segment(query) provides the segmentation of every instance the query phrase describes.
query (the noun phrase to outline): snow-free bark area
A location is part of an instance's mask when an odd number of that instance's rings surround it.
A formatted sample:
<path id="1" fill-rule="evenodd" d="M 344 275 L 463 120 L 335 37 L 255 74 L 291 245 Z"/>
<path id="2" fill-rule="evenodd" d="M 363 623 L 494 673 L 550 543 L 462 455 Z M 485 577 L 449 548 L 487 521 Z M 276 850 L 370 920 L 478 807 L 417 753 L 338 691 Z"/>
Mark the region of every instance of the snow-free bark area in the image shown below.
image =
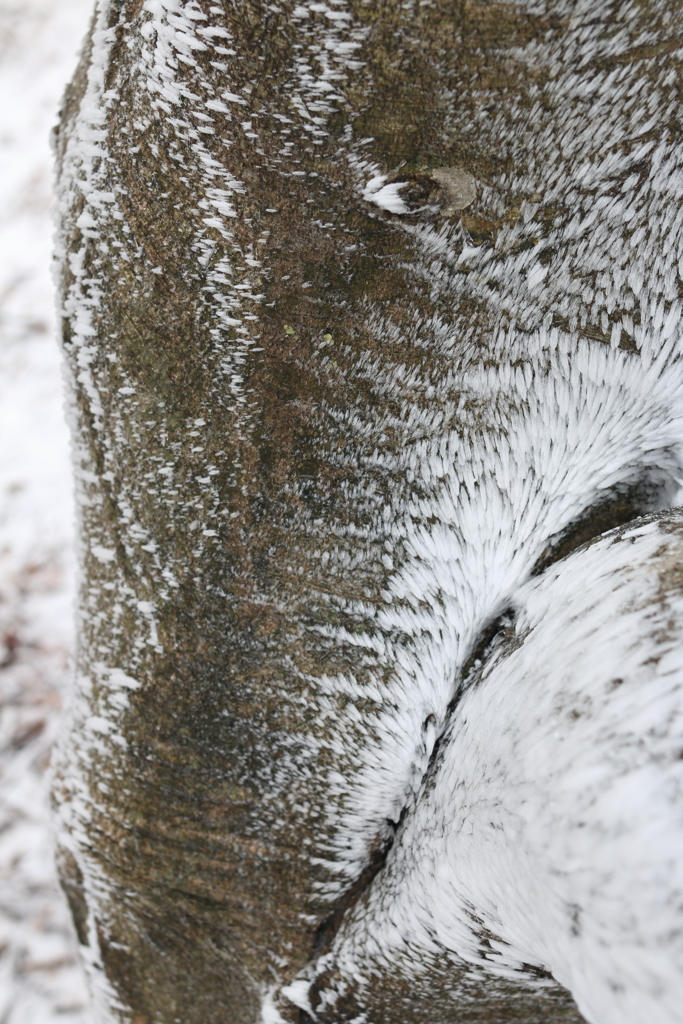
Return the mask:
<path id="1" fill-rule="evenodd" d="M 55 341 L 54 287 L 50 272 L 52 237 L 51 207 L 52 165 L 49 138 L 66 80 L 71 75 L 89 15 L 89 0 L 0 0 L 0 1020 L 5 1024 L 87 1024 L 86 992 L 66 903 L 57 882 L 48 817 L 46 773 L 69 675 L 68 663 L 72 641 L 73 562 L 72 553 L 72 489 L 67 430 L 64 420 L 59 349 Z"/>

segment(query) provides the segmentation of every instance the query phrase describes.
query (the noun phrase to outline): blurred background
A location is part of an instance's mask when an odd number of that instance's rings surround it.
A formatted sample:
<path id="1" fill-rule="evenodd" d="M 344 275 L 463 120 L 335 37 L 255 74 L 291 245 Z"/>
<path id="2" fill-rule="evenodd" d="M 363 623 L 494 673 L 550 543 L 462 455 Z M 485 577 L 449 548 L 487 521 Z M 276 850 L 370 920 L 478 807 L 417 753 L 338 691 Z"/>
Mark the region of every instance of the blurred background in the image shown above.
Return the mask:
<path id="1" fill-rule="evenodd" d="M 70 920 L 55 874 L 46 789 L 49 758 L 69 680 L 69 660 L 73 642 L 72 605 L 74 588 L 73 519 L 68 437 L 62 403 L 60 356 L 55 337 L 54 299 L 50 268 L 52 236 L 51 207 L 52 164 L 49 138 L 65 84 L 73 71 L 93 0 L 0 0 L 0 1024 L 89 1024 L 83 976 L 77 960 Z"/>

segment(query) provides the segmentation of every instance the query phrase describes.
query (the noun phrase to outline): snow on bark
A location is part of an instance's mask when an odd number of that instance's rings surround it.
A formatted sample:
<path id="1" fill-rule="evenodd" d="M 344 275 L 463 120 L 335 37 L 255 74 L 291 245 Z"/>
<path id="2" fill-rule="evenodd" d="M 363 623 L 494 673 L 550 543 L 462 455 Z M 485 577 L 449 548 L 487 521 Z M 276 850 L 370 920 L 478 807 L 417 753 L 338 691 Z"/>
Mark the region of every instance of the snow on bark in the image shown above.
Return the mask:
<path id="1" fill-rule="evenodd" d="M 450 5 L 321 3 L 218 6 L 196 0 L 156 0 L 112 6 L 97 6 L 91 50 L 73 84 L 60 145 L 64 335 L 71 380 L 83 551 L 78 683 L 57 785 L 73 898 L 104 1014 L 218 1022 L 228 1001 L 238 1021 L 252 1021 L 264 997 L 271 1016 L 305 1011 L 330 1021 L 366 1013 L 404 1020 L 408 988 L 423 994 L 414 1020 L 455 1017 L 472 979 L 472 961 L 495 975 L 496 959 L 475 950 L 487 907 L 452 908 L 452 923 L 436 930 L 437 901 L 420 904 L 421 866 L 390 873 L 408 835 L 416 852 L 431 831 L 423 791 L 434 755 L 452 735 L 459 708 L 495 687 L 493 676 L 467 692 L 469 664 L 492 623 L 527 593 L 528 580 L 575 543 L 675 500 L 683 462 L 683 364 L 680 359 L 681 169 L 676 84 L 680 12 L 668 4 L 504 3 L 453 13 Z M 576 1013 L 553 989 L 532 991 L 540 971 L 553 970 L 597 1017 L 579 974 L 564 969 L 553 942 L 520 932 L 510 892 L 505 982 L 476 980 L 478 1001 L 516 999 L 527 1017 Z M 369 938 L 348 976 L 349 950 L 373 925 L 378 906 L 393 924 Z M 353 1003 L 357 974 L 378 969 L 385 983 Z"/>
<path id="2" fill-rule="evenodd" d="M 346 978 L 363 977 L 365 960 L 400 960 L 421 968 L 417 951 L 482 965 L 500 977 L 514 977 L 526 964 L 544 968 L 571 991 L 587 1020 L 610 1024 L 676 1021 L 681 1001 L 683 949 L 679 926 L 683 874 L 679 853 L 683 839 L 679 812 L 683 780 L 683 658 L 680 642 L 683 605 L 681 590 L 682 514 L 676 510 L 645 519 L 610 533 L 568 557 L 517 590 L 509 620 L 465 681 L 465 691 L 442 738 L 437 756 L 374 889 L 346 922 L 334 950 L 316 968 L 323 972 L 337 959 Z"/>

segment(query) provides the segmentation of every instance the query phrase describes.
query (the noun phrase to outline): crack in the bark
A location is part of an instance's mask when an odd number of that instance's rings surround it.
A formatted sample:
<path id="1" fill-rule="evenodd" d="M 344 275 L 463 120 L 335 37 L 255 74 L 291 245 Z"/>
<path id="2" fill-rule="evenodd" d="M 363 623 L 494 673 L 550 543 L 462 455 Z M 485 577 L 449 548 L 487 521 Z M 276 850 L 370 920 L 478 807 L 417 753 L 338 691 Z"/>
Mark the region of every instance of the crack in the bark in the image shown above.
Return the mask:
<path id="1" fill-rule="evenodd" d="M 347 911 L 356 904 L 361 896 L 369 887 L 374 879 L 384 866 L 399 829 L 405 818 L 409 805 L 408 801 L 403 807 L 397 822 L 387 818 L 386 823 L 388 834 L 384 839 L 378 836 L 371 851 L 368 864 L 342 895 L 332 910 L 315 931 L 313 939 L 313 960 L 329 952 Z"/>
<path id="2" fill-rule="evenodd" d="M 672 493 L 676 486 L 675 481 L 667 479 L 655 480 L 645 478 L 633 484 L 614 490 L 610 496 L 586 509 L 563 530 L 549 539 L 544 550 L 531 569 L 531 577 L 540 575 L 557 562 L 563 559 L 583 545 L 592 541 L 613 529 L 626 524 L 639 517 L 668 507 Z"/>

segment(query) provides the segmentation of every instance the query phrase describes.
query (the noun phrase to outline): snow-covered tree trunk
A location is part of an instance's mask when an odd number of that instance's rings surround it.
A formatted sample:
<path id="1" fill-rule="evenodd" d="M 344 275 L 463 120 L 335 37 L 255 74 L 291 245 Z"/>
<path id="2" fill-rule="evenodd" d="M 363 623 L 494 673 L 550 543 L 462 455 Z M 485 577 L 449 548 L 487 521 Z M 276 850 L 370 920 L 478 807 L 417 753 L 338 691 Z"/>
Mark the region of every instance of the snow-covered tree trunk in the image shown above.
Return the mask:
<path id="1" fill-rule="evenodd" d="M 679 346 L 683 247 L 680 3 L 656 0 L 98 0 L 81 65 L 66 95 L 58 148 L 60 286 L 79 506 L 82 568 L 75 692 L 54 771 L 61 867 L 101 1019 L 139 1024 L 246 1024 L 311 1021 L 374 1024 L 582 1020 L 605 1024 L 667 1024 L 681 1019 L 680 717 L 681 519 L 661 512 L 572 553 L 581 544 L 675 500 L 683 458 L 683 367 Z"/>

